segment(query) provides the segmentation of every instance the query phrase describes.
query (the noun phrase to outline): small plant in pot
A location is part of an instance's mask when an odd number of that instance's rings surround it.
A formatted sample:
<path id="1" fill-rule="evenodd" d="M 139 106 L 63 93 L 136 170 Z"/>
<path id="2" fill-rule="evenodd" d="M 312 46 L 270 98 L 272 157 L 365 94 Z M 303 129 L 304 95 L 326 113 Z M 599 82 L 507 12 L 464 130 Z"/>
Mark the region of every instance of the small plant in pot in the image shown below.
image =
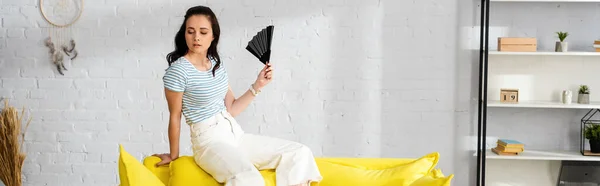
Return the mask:
<path id="1" fill-rule="evenodd" d="M 589 104 L 589 97 L 590 93 L 589 89 L 587 85 L 580 85 L 578 97 L 578 103 L 581 104 Z"/>
<path id="2" fill-rule="evenodd" d="M 556 44 L 555 48 L 555 52 L 567 52 L 568 50 L 568 44 L 565 40 L 568 35 L 569 35 L 568 32 L 556 32 L 560 41 L 557 41 Z"/>
<path id="3" fill-rule="evenodd" d="M 589 124 L 591 125 L 587 125 L 585 129 L 585 138 L 589 140 L 590 146 L 590 151 L 593 153 L 600 153 L 600 124 Z"/>

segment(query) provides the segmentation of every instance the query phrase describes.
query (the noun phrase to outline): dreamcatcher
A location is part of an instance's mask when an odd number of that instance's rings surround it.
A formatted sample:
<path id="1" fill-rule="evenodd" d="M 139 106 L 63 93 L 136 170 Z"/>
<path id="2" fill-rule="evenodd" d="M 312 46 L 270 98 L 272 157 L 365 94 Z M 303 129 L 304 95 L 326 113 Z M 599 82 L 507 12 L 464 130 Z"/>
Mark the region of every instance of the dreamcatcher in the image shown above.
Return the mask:
<path id="1" fill-rule="evenodd" d="M 56 67 L 58 71 L 61 75 L 64 75 L 63 70 L 67 70 L 64 65 L 65 58 L 73 60 L 77 57 L 78 53 L 75 49 L 76 43 L 72 36 L 73 32 L 71 26 L 78 20 L 82 13 L 83 9 L 83 0 L 40 0 L 40 5 L 39 3 L 40 10 L 44 18 L 50 25 L 47 29 L 48 37 L 45 41 L 45 45 L 49 48 L 50 56 L 52 62 Z"/>

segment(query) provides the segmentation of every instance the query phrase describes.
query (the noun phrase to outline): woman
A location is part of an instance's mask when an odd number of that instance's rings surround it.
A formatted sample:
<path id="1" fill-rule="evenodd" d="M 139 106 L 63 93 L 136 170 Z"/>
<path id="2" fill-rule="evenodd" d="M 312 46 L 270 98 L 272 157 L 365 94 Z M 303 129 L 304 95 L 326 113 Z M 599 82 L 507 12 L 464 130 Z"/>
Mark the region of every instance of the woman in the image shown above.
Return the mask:
<path id="1" fill-rule="evenodd" d="M 169 66 L 163 78 L 166 97 L 170 114 L 168 131 L 170 144 L 170 153 L 155 155 L 162 159 L 157 165 L 164 165 L 178 158 L 181 115 L 183 114 L 190 129 L 194 160 L 202 169 L 214 177 L 218 182 L 233 186 L 243 185 L 253 186 L 264 185 L 264 180 L 258 170 L 271 169 L 276 169 L 276 181 L 278 186 L 303 185 L 308 185 L 312 182 L 319 182 L 322 178 L 310 149 L 300 143 L 274 138 L 245 133 L 237 122 L 234 117 L 243 111 L 265 85 L 272 81 L 273 69 L 268 62 L 261 71 L 256 80 L 242 96 L 235 98 L 228 82 L 228 76 L 225 63 L 220 59 L 217 49 L 220 33 L 220 29 L 216 16 L 209 7 L 197 6 L 187 10 L 184 21 L 175 38 L 175 51 L 168 54 L 167 59 Z"/>

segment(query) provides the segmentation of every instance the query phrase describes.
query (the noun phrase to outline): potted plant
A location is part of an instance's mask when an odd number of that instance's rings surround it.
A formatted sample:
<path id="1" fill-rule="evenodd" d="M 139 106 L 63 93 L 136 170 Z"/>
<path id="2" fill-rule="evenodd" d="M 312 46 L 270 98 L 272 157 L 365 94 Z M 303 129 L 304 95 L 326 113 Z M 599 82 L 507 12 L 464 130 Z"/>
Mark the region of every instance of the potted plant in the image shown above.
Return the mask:
<path id="1" fill-rule="evenodd" d="M 589 96 L 590 92 L 588 86 L 586 85 L 580 85 L 578 97 L 578 103 L 581 104 L 589 104 Z"/>
<path id="2" fill-rule="evenodd" d="M 565 40 L 568 35 L 569 35 L 568 32 L 556 32 L 560 41 L 557 41 L 555 47 L 555 52 L 567 52 L 568 50 L 568 44 Z"/>
<path id="3" fill-rule="evenodd" d="M 587 125 L 585 129 L 585 138 L 589 140 L 590 146 L 590 151 L 593 153 L 600 153 L 600 125 L 598 124 L 589 124 L 591 125 Z"/>

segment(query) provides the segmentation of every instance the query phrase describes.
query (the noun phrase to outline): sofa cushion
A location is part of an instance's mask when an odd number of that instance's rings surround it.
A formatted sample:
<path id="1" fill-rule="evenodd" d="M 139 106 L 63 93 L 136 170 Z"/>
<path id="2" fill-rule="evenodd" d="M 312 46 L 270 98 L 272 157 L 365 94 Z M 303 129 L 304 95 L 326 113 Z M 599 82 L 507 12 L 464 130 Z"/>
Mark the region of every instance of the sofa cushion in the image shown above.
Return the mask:
<path id="1" fill-rule="evenodd" d="M 158 178 L 141 163 L 134 157 L 124 150 L 123 146 L 119 144 L 120 152 L 118 163 L 118 167 L 120 183 L 121 186 L 166 186 Z"/>
<path id="2" fill-rule="evenodd" d="M 359 158 L 350 158 L 343 161 L 337 160 L 332 161 L 327 159 L 322 159 L 316 161 L 323 177 L 323 179 L 319 186 L 348 185 L 366 185 L 381 186 L 385 185 L 404 186 L 408 186 L 413 182 L 431 172 L 438 162 L 439 158 L 439 153 L 435 152 L 411 161 L 399 161 L 395 163 L 391 163 L 384 161 L 375 161 L 365 164 L 365 159 Z M 361 163 L 353 163 L 354 160 Z"/>
<path id="3" fill-rule="evenodd" d="M 429 174 L 418 179 L 409 186 L 450 186 L 451 184 L 451 180 L 453 179 L 454 175 L 452 174 L 448 176 L 444 176 L 440 169 L 435 169 Z"/>
<path id="4" fill-rule="evenodd" d="M 317 161 L 321 161 L 358 168 L 363 169 L 377 170 L 382 169 L 387 169 L 412 162 L 417 158 L 370 158 L 362 157 L 364 158 L 344 157 L 333 157 L 329 158 L 325 157 L 316 158 Z"/>
<path id="5" fill-rule="evenodd" d="M 411 162 L 415 160 L 414 158 L 362 158 L 340 157 L 334 157 L 328 158 L 322 157 L 320 158 L 316 158 L 316 162 L 327 162 L 359 168 L 368 169 L 384 169 L 401 165 Z M 170 175 L 170 170 L 169 165 L 154 166 L 161 161 L 159 157 L 153 156 L 147 156 L 143 162 L 144 166 L 154 174 L 166 185 L 169 183 Z M 182 156 L 183 159 L 188 158 L 192 160 L 194 159 L 190 156 Z M 263 175 L 267 174 L 274 171 L 262 171 Z"/>
<path id="6" fill-rule="evenodd" d="M 170 163 L 171 178 L 168 185 L 171 186 L 188 186 L 191 184 L 189 183 L 200 184 L 200 182 L 202 186 L 222 186 L 222 184 L 218 183 L 211 175 L 207 173 L 198 166 L 195 162 L 192 156 L 183 156 Z M 275 186 L 275 170 L 264 170 L 260 172 L 263 177 L 265 181 L 265 186 Z"/>
<path id="7" fill-rule="evenodd" d="M 436 152 L 424 156 L 417 159 L 413 158 L 359 158 L 345 157 L 315 158 L 324 179 L 318 186 L 337 185 L 351 183 L 370 183 L 367 185 L 375 185 L 375 183 L 383 185 L 401 182 L 405 183 L 416 180 L 428 174 L 433 175 L 438 173 L 432 168 L 436 166 L 440 155 Z M 209 175 L 197 166 L 192 156 L 183 156 L 174 161 L 168 166 L 155 167 L 154 165 L 160 161 L 159 157 L 150 156 L 144 159 L 144 165 L 158 177 L 168 186 L 169 180 L 173 186 L 183 185 L 188 181 L 195 183 L 202 183 L 206 185 L 222 186 Z M 268 185 L 275 185 L 275 174 L 274 170 L 264 170 L 260 172 Z M 396 184 L 400 186 L 403 184 Z"/>
<path id="8" fill-rule="evenodd" d="M 169 165 L 158 166 L 154 166 L 162 160 L 159 157 L 155 156 L 148 156 L 144 159 L 143 163 L 146 168 L 160 179 L 163 184 L 168 185 L 170 177 L 170 174 Z"/>

